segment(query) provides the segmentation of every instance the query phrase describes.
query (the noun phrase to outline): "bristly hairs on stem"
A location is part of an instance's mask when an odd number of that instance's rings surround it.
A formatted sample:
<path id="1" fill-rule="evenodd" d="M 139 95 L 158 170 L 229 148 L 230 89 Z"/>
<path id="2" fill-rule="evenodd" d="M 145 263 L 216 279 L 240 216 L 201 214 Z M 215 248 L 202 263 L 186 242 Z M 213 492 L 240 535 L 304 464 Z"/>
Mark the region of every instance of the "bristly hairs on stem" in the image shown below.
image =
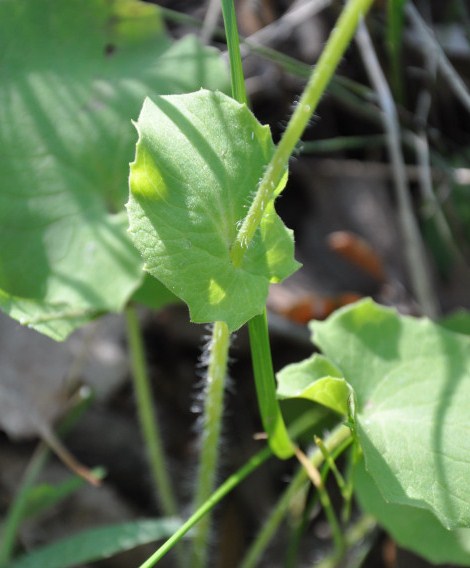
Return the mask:
<path id="1" fill-rule="evenodd" d="M 206 345 L 201 356 L 201 360 L 207 362 L 206 383 L 204 387 L 205 398 L 204 411 L 200 419 L 203 424 L 202 431 L 200 460 L 198 470 L 194 504 L 196 509 L 200 508 L 212 495 L 217 477 L 218 455 L 222 425 L 223 405 L 230 339 L 230 335 L 226 323 L 218 321 L 213 324 L 211 339 Z M 195 528 L 190 565 L 195 568 L 204 568 L 207 564 L 207 560 L 209 552 L 208 545 L 210 534 L 210 516 L 206 516 Z"/>
<path id="2" fill-rule="evenodd" d="M 246 250 L 246 244 L 252 240 L 261 221 L 263 212 L 260 204 L 269 202 L 273 195 L 276 187 L 284 172 L 290 157 L 297 143 L 301 138 L 325 91 L 355 31 L 357 24 L 370 7 L 373 0 L 349 0 L 332 32 L 315 68 L 289 122 L 287 127 L 275 151 L 258 188 L 256 197 L 231 248 L 231 258 L 234 266 L 240 266 Z"/>

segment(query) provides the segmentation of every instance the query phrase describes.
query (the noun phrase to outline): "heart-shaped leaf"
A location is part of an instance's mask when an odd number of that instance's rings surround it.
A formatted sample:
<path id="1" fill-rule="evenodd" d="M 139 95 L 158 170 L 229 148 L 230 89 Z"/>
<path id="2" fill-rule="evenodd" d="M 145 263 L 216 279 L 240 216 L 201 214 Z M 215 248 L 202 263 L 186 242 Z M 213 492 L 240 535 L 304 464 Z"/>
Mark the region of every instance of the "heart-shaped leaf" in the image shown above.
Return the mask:
<path id="1" fill-rule="evenodd" d="M 0 307 L 13 317 L 57 339 L 62 339 L 75 327 L 102 312 L 120 310 L 143 280 L 141 259 L 126 234 L 127 218 L 122 208 L 127 195 L 128 163 L 132 158 L 135 135 L 129 119 L 136 116 L 147 94 L 185 92 L 201 87 L 224 88 L 227 83 L 225 67 L 215 51 L 204 48 L 192 37 L 173 44 L 165 34 L 157 6 L 132 0 L 1 0 L 0 5 L 0 145 L 2 152 L 0 165 Z"/>
<path id="2" fill-rule="evenodd" d="M 136 126 L 139 134 L 135 161 L 131 166 L 130 183 L 131 191 L 128 206 L 131 237 L 145 260 L 145 269 L 189 305 L 191 319 L 195 322 L 225 321 L 232 332 L 263 310 L 270 282 L 280 281 L 299 267 L 293 256 L 293 240 L 291 232 L 283 224 L 270 203 L 260 229 L 244 257 L 240 267 L 235 267 L 230 260 L 230 249 L 264 169 L 271 158 L 274 148 L 268 127 L 261 125 L 247 107 L 220 93 L 202 90 L 188 95 L 162 96 L 146 100 Z"/>
<path id="3" fill-rule="evenodd" d="M 468 434 L 468 410 L 470 406 L 470 337 L 453 333 L 426 319 L 417 319 L 398 315 L 395 311 L 379 306 L 369 299 L 340 310 L 324 322 L 312 322 L 311 327 L 315 343 L 342 372 L 355 391 L 357 402 L 356 422 L 358 438 L 363 450 L 366 467 L 387 502 L 427 509 L 447 528 L 470 527 L 470 438 Z"/>

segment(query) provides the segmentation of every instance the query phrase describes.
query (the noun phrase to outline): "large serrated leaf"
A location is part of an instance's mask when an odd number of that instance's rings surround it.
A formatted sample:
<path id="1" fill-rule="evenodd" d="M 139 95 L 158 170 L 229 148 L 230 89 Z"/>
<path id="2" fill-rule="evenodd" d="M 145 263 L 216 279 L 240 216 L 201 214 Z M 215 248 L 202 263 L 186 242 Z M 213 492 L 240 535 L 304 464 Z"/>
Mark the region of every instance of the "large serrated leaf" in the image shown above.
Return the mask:
<path id="1" fill-rule="evenodd" d="M 363 460 L 355 466 L 354 479 L 355 493 L 363 510 L 373 515 L 378 521 L 402 547 L 413 551 L 433 563 L 439 564 L 448 563 L 470 566 L 470 529 L 456 529 L 451 531 L 446 529 L 431 512 L 425 509 L 388 503 L 384 499 L 370 475 L 366 472 Z"/>
<path id="2" fill-rule="evenodd" d="M 141 259 L 126 234 L 127 220 L 122 208 L 127 195 L 128 164 L 133 155 L 134 133 L 130 119 L 136 116 L 147 94 L 185 92 L 201 87 L 224 88 L 227 82 L 224 64 L 214 51 L 203 47 L 192 37 L 173 44 L 165 34 L 157 7 L 133 0 L 0 0 L 0 145 L 2 152 L 0 169 L 0 307 L 17 319 L 56 339 L 62 339 L 75 327 L 102 312 L 120 310 L 143 279 Z"/>
<path id="3" fill-rule="evenodd" d="M 470 338 L 450 332 L 429 320 L 400 316 L 395 311 L 379 306 L 369 299 L 337 312 L 325 322 L 311 322 L 314 342 L 332 362 L 337 365 L 353 388 L 357 399 L 357 432 L 364 454 L 366 467 L 385 499 L 392 503 L 429 509 L 446 528 L 470 527 L 470 437 L 468 433 L 468 409 L 470 405 Z"/>
<path id="4" fill-rule="evenodd" d="M 260 124 L 247 107 L 220 93 L 202 90 L 188 95 L 164 96 L 146 100 L 136 126 L 139 134 L 135 160 L 131 167 L 130 182 L 131 192 L 128 204 L 131 237 L 145 260 L 145 269 L 188 304 L 193 322 L 225 321 L 232 332 L 263 310 L 270 282 L 279 281 L 295 271 L 298 265 L 293 257 L 293 237 L 276 214 L 272 204 L 267 204 L 267 213 L 239 268 L 234 267 L 230 258 L 230 249 L 260 178 L 274 150 L 269 128 Z"/>

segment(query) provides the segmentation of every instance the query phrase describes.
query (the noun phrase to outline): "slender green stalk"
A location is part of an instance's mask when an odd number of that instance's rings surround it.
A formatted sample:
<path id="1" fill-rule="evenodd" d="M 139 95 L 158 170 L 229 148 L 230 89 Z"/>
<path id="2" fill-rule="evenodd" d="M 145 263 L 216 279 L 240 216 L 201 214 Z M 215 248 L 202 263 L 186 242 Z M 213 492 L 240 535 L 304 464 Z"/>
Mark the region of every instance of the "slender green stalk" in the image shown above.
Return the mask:
<path id="1" fill-rule="evenodd" d="M 258 402 L 264 430 L 267 434 L 269 443 L 275 455 L 283 459 L 291 457 L 294 453 L 294 446 L 290 440 L 276 394 L 276 386 L 271 355 L 267 323 L 266 309 L 262 314 L 253 318 L 249 322 L 249 332 L 250 344 Z"/>
<path id="2" fill-rule="evenodd" d="M 277 457 L 286 458 L 292 456 L 294 452 L 284 422 L 275 391 L 275 381 L 269 342 L 266 313 L 266 308 L 261 315 L 253 318 L 249 323 L 249 331 L 250 343 L 258 401 L 264 429 L 268 435 L 269 443 Z M 232 90 L 232 96 L 240 103 L 247 103 L 247 98 L 241 58 L 237 25 L 233 0 L 222 0 L 222 5 L 230 62 Z"/>
<path id="3" fill-rule="evenodd" d="M 151 568 L 173 548 L 183 537 L 187 533 L 198 523 L 229 493 L 250 474 L 273 455 L 269 447 L 265 447 L 248 461 L 245 465 L 232 475 L 215 491 L 210 496 L 180 528 L 149 558 L 138 568 Z"/>
<path id="4" fill-rule="evenodd" d="M 134 307 L 128 306 L 125 311 L 128 337 L 130 351 L 133 381 L 141 430 L 145 441 L 150 466 L 154 481 L 157 498 L 162 507 L 165 516 L 177 516 L 178 508 L 164 454 L 162 439 L 155 410 L 145 357 L 142 335 L 136 312 Z"/>
<path id="5" fill-rule="evenodd" d="M 180 528 L 150 557 L 138 568 L 152 568 L 162 558 L 202 519 L 225 497 L 248 476 L 270 458 L 273 454 L 271 447 L 266 447 L 250 458 L 251 459 L 238 470 L 227 478 L 225 482 L 217 489 L 210 496 Z M 351 436 L 349 429 L 343 425 L 341 425 L 333 431 L 329 437 L 325 440 L 325 445 L 333 452 L 336 445 L 340 445 Z M 304 421 L 301 417 L 289 430 L 290 437 L 294 439 L 312 426 L 310 420 Z M 322 457 L 320 450 L 316 452 L 320 458 L 320 465 Z"/>
<path id="6" fill-rule="evenodd" d="M 18 491 L 0 531 L 0 566 L 2 566 L 10 561 L 14 548 L 19 528 L 24 517 L 28 500 L 28 495 L 38 476 L 45 464 L 49 454 L 49 447 L 42 441 L 38 446 L 27 468 Z"/>
<path id="7" fill-rule="evenodd" d="M 316 436 L 314 438 L 315 443 L 319 448 L 322 453 L 325 462 L 329 468 L 332 472 L 335 478 L 342 495 L 344 499 L 345 498 L 347 489 L 345 481 L 342 475 L 339 471 L 336 465 L 335 461 L 333 457 L 326 447 L 322 439 Z"/>
<path id="8" fill-rule="evenodd" d="M 223 400 L 227 368 L 230 334 L 226 322 L 214 322 L 209 352 L 210 357 L 208 369 L 206 394 L 205 399 L 203 444 L 200 457 L 199 468 L 195 499 L 195 508 L 198 509 L 210 499 L 215 485 L 219 444 L 223 410 Z M 192 559 L 191 566 L 195 568 L 206 566 L 210 524 L 210 515 L 201 520 L 196 529 L 193 540 Z"/>
<path id="9" fill-rule="evenodd" d="M 274 197 L 275 190 L 286 168 L 291 155 L 302 135 L 318 104 L 352 37 L 360 19 L 369 9 L 373 0 L 350 0 L 343 11 L 323 51 L 308 83 L 267 168 L 258 188 L 255 198 L 231 248 L 231 258 L 234 266 L 240 266 L 244 255 L 259 226 L 266 207 Z"/>
<path id="10" fill-rule="evenodd" d="M 346 548 L 346 540 L 334 509 L 331 502 L 328 491 L 325 485 L 322 483 L 318 488 L 319 498 L 332 532 L 335 552 L 335 556 L 338 560 L 343 558 Z"/>
<path id="11" fill-rule="evenodd" d="M 226 37 L 228 51 L 229 55 L 231 75 L 232 97 L 240 103 L 247 103 L 247 98 L 240 52 L 239 37 L 233 0 L 221 0 Z"/>

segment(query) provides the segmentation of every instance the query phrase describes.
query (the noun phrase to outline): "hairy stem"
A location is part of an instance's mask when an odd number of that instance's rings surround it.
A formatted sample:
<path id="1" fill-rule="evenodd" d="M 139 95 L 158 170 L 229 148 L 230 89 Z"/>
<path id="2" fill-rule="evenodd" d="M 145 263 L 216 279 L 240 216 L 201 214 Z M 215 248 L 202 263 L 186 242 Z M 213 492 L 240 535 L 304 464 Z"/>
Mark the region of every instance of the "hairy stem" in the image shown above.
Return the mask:
<path id="1" fill-rule="evenodd" d="M 319 102 L 351 39 L 359 21 L 371 6 L 373 0 L 350 0 L 346 6 L 334 28 L 295 110 L 267 168 L 258 188 L 255 198 L 231 248 L 231 258 L 234 266 L 240 266 L 244 255 L 258 228 L 267 206 L 275 196 L 275 191 L 285 171 L 290 157 L 315 111 Z"/>
<path id="2" fill-rule="evenodd" d="M 209 500 L 213 492 L 215 484 L 223 409 L 223 400 L 227 370 L 228 355 L 230 336 L 226 322 L 214 322 L 209 350 L 209 360 L 205 401 L 202 449 L 200 457 L 198 477 L 194 505 L 197 510 Z M 208 515 L 201 520 L 196 529 L 193 540 L 192 561 L 190 565 L 195 568 L 202 568 L 206 566 L 207 562 L 210 521 L 210 516 Z"/>

